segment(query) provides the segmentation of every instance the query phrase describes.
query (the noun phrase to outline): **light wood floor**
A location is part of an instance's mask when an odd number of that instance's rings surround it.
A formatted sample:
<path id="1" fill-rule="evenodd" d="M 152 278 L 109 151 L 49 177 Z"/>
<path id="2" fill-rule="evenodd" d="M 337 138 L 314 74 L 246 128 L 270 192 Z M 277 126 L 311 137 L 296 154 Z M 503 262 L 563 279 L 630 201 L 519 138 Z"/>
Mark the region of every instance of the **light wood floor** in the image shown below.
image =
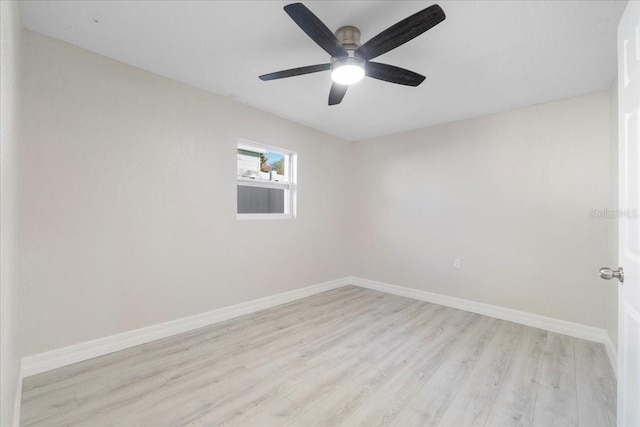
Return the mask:
<path id="1" fill-rule="evenodd" d="M 22 425 L 145 426 L 279 425 L 412 426 L 615 426 L 615 382 L 602 345 L 471 313 L 351 286 L 331 291 L 177 336 L 59 369 L 25 379 L 22 400 Z"/>

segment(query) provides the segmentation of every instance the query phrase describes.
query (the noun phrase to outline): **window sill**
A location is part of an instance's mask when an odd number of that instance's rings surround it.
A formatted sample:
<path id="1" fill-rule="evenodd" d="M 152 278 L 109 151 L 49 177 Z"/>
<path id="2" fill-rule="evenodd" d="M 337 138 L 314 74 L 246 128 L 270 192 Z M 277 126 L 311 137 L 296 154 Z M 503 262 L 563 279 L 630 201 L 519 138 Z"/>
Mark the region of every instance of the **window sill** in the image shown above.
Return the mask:
<path id="1" fill-rule="evenodd" d="M 293 215 L 289 214 L 237 214 L 237 219 L 240 220 L 281 220 L 294 219 Z"/>

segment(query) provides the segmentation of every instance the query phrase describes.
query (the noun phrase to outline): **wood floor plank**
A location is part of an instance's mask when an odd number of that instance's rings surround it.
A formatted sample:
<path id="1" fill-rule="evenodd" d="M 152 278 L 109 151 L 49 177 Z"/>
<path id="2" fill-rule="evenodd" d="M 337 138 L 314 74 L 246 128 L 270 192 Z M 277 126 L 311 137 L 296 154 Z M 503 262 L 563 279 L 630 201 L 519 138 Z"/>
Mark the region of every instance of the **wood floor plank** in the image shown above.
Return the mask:
<path id="1" fill-rule="evenodd" d="M 418 313 L 419 303 L 415 302 L 409 305 L 399 306 L 399 310 L 394 313 L 388 311 L 383 321 L 377 322 L 366 321 L 363 325 L 368 328 L 359 327 L 350 334 L 346 334 L 340 331 L 327 342 L 318 339 L 320 345 L 319 349 L 314 342 L 313 349 L 309 351 L 309 346 L 300 348 L 304 361 L 286 371 L 286 375 L 281 375 L 279 371 L 276 377 L 268 378 L 252 390 L 258 396 L 254 402 L 254 406 L 260 407 L 260 403 L 268 403 L 270 399 L 275 398 L 275 393 L 283 394 L 286 390 L 294 385 L 299 385 L 327 375 L 327 366 L 349 370 L 357 366 L 360 361 L 355 353 L 371 339 L 371 331 L 375 333 L 375 328 L 385 328 L 396 323 L 412 312 Z M 224 416 L 224 421 L 229 422 L 236 414 L 234 405 L 225 405 Z M 219 424 L 219 414 L 214 414 L 210 416 L 202 415 L 201 418 L 205 424 Z M 355 323 L 349 322 L 351 328 Z M 328 360 L 324 355 L 330 356 Z"/>
<path id="2" fill-rule="evenodd" d="M 382 386 L 393 378 L 397 372 L 406 367 L 409 361 L 418 357 L 421 350 L 425 349 L 424 343 L 437 336 L 448 322 L 454 322 L 462 314 L 452 310 L 437 310 L 436 315 L 428 324 L 424 324 L 419 330 L 412 329 L 403 332 L 391 330 L 392 336 L 378 338 L 357 355 L 362 361 L 357 368 L 340 374 L 339 380 L 332 383 L 315 379 L 285 395 L 301 407 L 306 408 L 306 413 L 299 418 L 292 418 L 290 425 L 335 425 L 347 417 Z"/>
<path id="3" fill-rule="evenodd" d="M 221 414 L 220 418 L 225 419 L 219 424 L 214 424 L 205 421 L 201 424 L 205 427 L 222 425 L 227 426 L 244 426 L 277 427 L 285 425 L 289 420 L 302 410 L 299 406 L 287 399 L 286 397 L 277 396 L 274 398 L 254 406 L 247 406 L 241 411 L 235 411 L 231 414 Z"/>
<path id="4" fill-rule="evenodd" d="M 307 409 L 305 413 L 292 421 L 289 425 L 337 425 L 345 420 L 413 361 L 421 356 L 421 352 L 431 345 L 423 345 L 439 334 L 439 330 L 445 329 L 447 324 L 455 322 L 456 317 L 461 315 L 455 310 L 448 309 L 440 311 L 438 316 L 433 318 L 430 323 L 417 330 L 410 331 L 411 335 L 403 337 L 391 350 L 386 352 L 382 357 L 376 352 L 375 348 L 389 348 L 389 346 L 381 342 L 374 343 L 362 368 L 345 377 L 331 392 L 325 395 L 313 396 L 314 389 L 309 390 L 308 398 L 304 405 Z M 432 343 L 437 346 L 437 340 Z"/>
<path id="5" fill-rule="evenodd" d="M 532 424 L 539 381 L 548 331 L 531 328 L 525 328 L 513 358 L 503 380 L 486 422 L 486 426 L 528 426 Z"/>
<path id="6" fill-rule="evenodd" d="M 463 312 L 462 316 L 446 328 L 440 329 L 440 333 L 423 342 L 423 350 L 418 353 L 413 362 L 396 374 L 392 380 L 387 383 L 369 400 L 362 405 L 345 420 L 341 425 L 356 426 L 378 426 L 389 425 L 393 420 L 404 408 L 423 385 L 437 370 L 444 361 L 454 352 L 458 345 L 474 331 L 480 316 Z"/>
<path id="7" fill-rule="evenodd" d="M 454 398 L 438 425 L 442 427 L 453 427 L 468 426 L 473 427 L 484 426 L 494 401 L 501 386 L 505 374 L 513 356 L 524 327 L 510 322 L 503 322 L 490 346 L 484 353 L 469 378 Z"/>
<path id="8" fill-rule="evenodd" d="M 456 350 L 424 384 L 421 389 L 416 392 L 413 398 L 403 410 L 396 416 L 391 425 L 400 427 L 417 426 L 437 426 L 457 393 L 468 378 L 482 355 L 493 339 L 502 321 L 483 316 L 479 321 L 472 335 L 466 340 L 460 343 Z"/>
<path id="9" fill-rule="evenodd" d="M 574 340 L 567 336 L 549 332 L 544 356 L 532 427 L 578 427 L 578 420 L 576 392 L 576 383 L 574 351 Z"/>
<path id="10" fill-rule="evenodd" d="M 605 355 L 603 346 L 592 342 L 574 338 L 575 357 L 577 392 L 578 419 L 580 427 L 616 426 L 616 384 Z"/>
<path id="11" fill-rule="evenodd" d="M 262 334 L 254 336 L 239 336 L 237 341 L 230 342 L 220 341 L 213 344 L 216 348 L 204 357 L 199 357 L 193 361 L 193 365 L 184 365 L 166 375 L 167 379 L 175 383 L 179 377 L 183 377 L 191 373 L 196 374 L 209 363 L 218 363 L 219 358 L 230 357 L 249 368 L 260 364 L 258 358 L 271 358 L 279 352 L 289 350 L 302 344 L 304 340 L 315 339 L 319 336 L 326 336 L 340 330 L 340 325 L 344 324 L 343 315 L 363 316 L 376 311 L 376 301 L 380 300 L 379 296 L 371 299 L 364 298 L 348 306 L 340 308 L 332 308 L 330 315 L 317 317 L 303 321 L 297 321 L 295 327 L 280 327 L 271 331 L 267 330 Z"/>
<path id="12" fill-rule="evenodd" d="M 427 425 L 448 427 L 509 425 L 608 426 L 615 426 L 615 382 L 601 345 L 437 305 L 352 286 L 347 286 L 206 327 L 38 375 L 26 379 L 23 393 L 21 426 L 172 426 L 276 426 Z"/>
<path id="13" fill-rule="evenodd" d="M 39 396 L 39 398 L 30 400 L 23 403 L 23 415 L 21 418 L 21 424 L 27 425 L 49 417 L 54 414 L 63 413 L 67 413 L 78 407 L 75 393 L 73 389 L 68 389 L 55 393 L 50 393 Z"/>
<path id="14" fill-rule="evenodd" d="M 139 408 L 140 415 L 135 415 L 126 421 L 132 425 L 140 424 L 143 418 L 150 416 L 165 420 L 169 425 L 179 423 L 199 417 L 213 410 L 259 386 L 270 379 L 280 375 L 280 373 L 290 371 L 298 366 L 303 357 L 298 351 L 292 351 L 275 357 L 268 363 L 262 366 L 254 367 L 251 371 L 242 372 L 240 376 L 230 376 L 216 382 L 199 372 L 181 378 L 177 381 L 169 381 L 173 387 L 171 391 L 150 399 L 150 405 Z M 378 303 L 370 306 L 374 307 L 365 315 L 361 314 L 353 322 L 343 322 L 342 328 L 337 328 L 326 325 L 319 325 L 316 327 L 328 329 L 322 334 L 332 337 L 348 338 L 351 334 L 355 334 L 366 326 L 379 321 L 393 311 L 410 305 L 412 301 L 390 295 L 377 299 Z M 294 337 L 294 341 L 300 340 Z M 328 333 L 329 328 L 332 332 Z"/>

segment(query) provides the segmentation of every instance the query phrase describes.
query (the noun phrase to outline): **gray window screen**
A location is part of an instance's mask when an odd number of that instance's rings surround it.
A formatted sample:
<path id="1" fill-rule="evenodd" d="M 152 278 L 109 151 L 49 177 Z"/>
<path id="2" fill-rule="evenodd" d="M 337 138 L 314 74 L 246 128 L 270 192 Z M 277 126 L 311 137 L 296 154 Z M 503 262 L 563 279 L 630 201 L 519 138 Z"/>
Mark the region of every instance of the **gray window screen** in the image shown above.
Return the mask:
<path id="1" fill-rule="evenodd" d="M 260 214 L 264 213 L 269 214 L 279 213 L 281 214 L 285 212 L 285 189 L 266 188 L 237 185 L 237 214 Z"/>

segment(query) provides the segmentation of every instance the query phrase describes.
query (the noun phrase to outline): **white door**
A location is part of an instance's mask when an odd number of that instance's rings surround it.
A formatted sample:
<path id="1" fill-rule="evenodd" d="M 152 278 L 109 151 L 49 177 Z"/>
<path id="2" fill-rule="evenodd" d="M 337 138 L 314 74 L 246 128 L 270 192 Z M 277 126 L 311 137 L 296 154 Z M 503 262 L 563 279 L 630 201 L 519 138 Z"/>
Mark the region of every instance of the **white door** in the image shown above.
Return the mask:
<path id="1" fill-rule="evenodd" d="M 618 426 L 631 427 L 640 426 L 640 227 L 637 215 L 640 207 L 640 177 L 639 173 L 640 157 L 640 2 L 630 0 L 618 28 L 619 130 L 619 207 L 620 211 L 619 232 L 619 264 L 624 270 L 624 282 L 620 284 L 619 311 L 618 390 Z"/>

